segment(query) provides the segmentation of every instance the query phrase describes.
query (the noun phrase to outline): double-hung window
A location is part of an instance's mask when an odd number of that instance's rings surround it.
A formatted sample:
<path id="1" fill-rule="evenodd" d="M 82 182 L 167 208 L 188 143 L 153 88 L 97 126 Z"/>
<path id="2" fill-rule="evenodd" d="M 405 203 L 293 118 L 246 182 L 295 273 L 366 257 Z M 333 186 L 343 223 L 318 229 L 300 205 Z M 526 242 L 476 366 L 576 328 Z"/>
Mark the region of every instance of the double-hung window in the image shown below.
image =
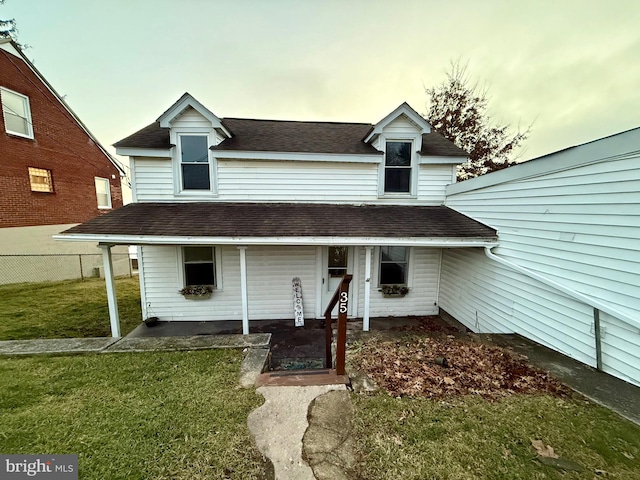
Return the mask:
<path id="1" fill-rule="evenodd" d="M 181 172 L 182 190 L 210 190 L 211 185 L 210 176 L 208 137 L 205 135 L 180 135 L 180 166 Z"/>
<path id="2" fill-rule="evenodd" d="M 29 98 L 16 92 L 4 88 L 0 88 L 0 95 L 2 106 L 3 115 L 6 132 L 11 134 L 33 139 L 33 132 L 31 114 L 29 102 Z"/>
<path id="3" fill-rule="evenodd" d="M 200 285 L 206 285 L 216 288 L 216 282 L 215 247 L 197 247 L 183 247 L 184 281 L 185 287 Z"/>
<path id="4" fill-rule="evenodd" d="M 111 199 L 110 188 L 110 184 L 109 180 L 105 178 L 95 177 L 95 184 L 97 203 L 99 209 L 108 209 L 112 208 Z"/>
<path id="5" fill-rule="evenodd" d="M 398 141 L 386 141 L 384 180 L 384 194 L 411 193 L 412 176 L 412 142 Z"/>
<path id="6" fill-rule="evenodd" d="M 409 247 L 395 246 L 382 246 L 380 249 L 380 266 L 379 285 L 406 285 L 408 276 L 409 251 Z"/>

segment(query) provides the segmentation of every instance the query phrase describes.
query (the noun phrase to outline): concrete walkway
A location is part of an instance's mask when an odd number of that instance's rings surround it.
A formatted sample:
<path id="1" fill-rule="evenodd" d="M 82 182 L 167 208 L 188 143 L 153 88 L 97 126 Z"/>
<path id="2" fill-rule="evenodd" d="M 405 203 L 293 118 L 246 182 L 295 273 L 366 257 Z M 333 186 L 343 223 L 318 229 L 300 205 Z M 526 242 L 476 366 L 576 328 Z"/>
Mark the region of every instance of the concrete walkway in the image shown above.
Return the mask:
<path id="1" fill-rule="evenodd" d="M 225 348 L 269 348 L 271 335 L 267 333 L 245 335 L 238 334 L 159 337 L 129 337 L 115 338 L 109 337 L 87 338 L 55 339 L 18 340 L 0 342 L 0 355 L 70 354 L 161 351 L 191 350 Z"/>
<path id="2" fill-rule="evenodd" d="M 302 451 L 302 440 L 309 425 L 308 420 L 309 407 L 312 401 L 321 395 L 334 390 L 346 390 L 345 385 L 328 385 L 330 386 L 288 387 L 260 387 L 256 391 L 265 397 L 265 403 L 249 414 L 248 421 L 248 427 L 254 437 L 258 448 L 273 464 L 276 480 L 315 480 L 316 476 L 309 465 L 303 460 Z"/>

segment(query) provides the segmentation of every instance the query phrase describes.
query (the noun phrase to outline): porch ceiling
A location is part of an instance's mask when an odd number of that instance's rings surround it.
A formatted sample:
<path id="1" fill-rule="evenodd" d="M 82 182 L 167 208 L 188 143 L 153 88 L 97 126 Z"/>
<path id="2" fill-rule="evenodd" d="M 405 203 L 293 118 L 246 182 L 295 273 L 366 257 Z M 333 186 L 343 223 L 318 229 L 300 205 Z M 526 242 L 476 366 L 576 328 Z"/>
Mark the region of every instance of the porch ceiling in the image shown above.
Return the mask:
<path id="1" fill-rule="evenodd" d="M 491 245 L 497 242 L 496 230 L 444 206 L 356 205 L 281 203 L 247 203 L 194 202 L 190 203 L 144 203 L 130 204 L 67 230 L 55 237 L 59 239 L 97 241 L 106 243 L 153 244 L 217 243 L 232 244 L 357 244 L 361 245 L 384 244 L 467 246 Z"/>

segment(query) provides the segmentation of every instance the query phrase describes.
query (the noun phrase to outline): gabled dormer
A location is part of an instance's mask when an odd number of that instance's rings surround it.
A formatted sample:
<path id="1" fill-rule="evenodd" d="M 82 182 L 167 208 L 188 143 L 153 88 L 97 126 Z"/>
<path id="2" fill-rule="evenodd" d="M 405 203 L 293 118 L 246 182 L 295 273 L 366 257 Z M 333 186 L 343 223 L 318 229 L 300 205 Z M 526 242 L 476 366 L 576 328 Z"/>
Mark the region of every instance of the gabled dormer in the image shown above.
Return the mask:
<path id="1" fill-rule="evenodd" d="M 379 196 L 391 198 L 400 197 L 416 197 L 418 187 L 418 168 L 419 162 L 418 153 L 422 150 L 422 134 L 429 134 L 432 128 L 429 123 L 406 103 L 403 103 L 380 121 L 374 125 L 371 131 L 364 139 L 365 143 L 370 143 L 385 154 L 379 169 Z"/>
<path id="2" fill-rule="evenodd" d="M 191 196 L 211 195 L 217 193 L 217 167 L 215 158 L 209 149 L 233 135 L 219 118 L 188 93 L 186 93 L 156 120 L 161 128 L 169 128 L 169 140 L 173 147 L 172 152 L 174 187 L 176 195 Z"/>

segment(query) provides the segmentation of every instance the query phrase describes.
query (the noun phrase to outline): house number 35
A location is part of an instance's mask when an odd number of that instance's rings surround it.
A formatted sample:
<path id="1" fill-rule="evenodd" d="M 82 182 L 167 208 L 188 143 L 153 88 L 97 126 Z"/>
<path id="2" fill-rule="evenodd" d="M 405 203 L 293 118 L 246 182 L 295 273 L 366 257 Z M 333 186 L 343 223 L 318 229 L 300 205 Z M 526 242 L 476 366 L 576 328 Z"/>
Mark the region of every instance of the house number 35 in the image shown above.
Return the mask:
<path id="1" fill-rule="evenodd" d="M 339 313 L 344 314 L 348 313 L 347 312 L 348 293 L 346 292 L 341 292 L 340 294 Z"/>

